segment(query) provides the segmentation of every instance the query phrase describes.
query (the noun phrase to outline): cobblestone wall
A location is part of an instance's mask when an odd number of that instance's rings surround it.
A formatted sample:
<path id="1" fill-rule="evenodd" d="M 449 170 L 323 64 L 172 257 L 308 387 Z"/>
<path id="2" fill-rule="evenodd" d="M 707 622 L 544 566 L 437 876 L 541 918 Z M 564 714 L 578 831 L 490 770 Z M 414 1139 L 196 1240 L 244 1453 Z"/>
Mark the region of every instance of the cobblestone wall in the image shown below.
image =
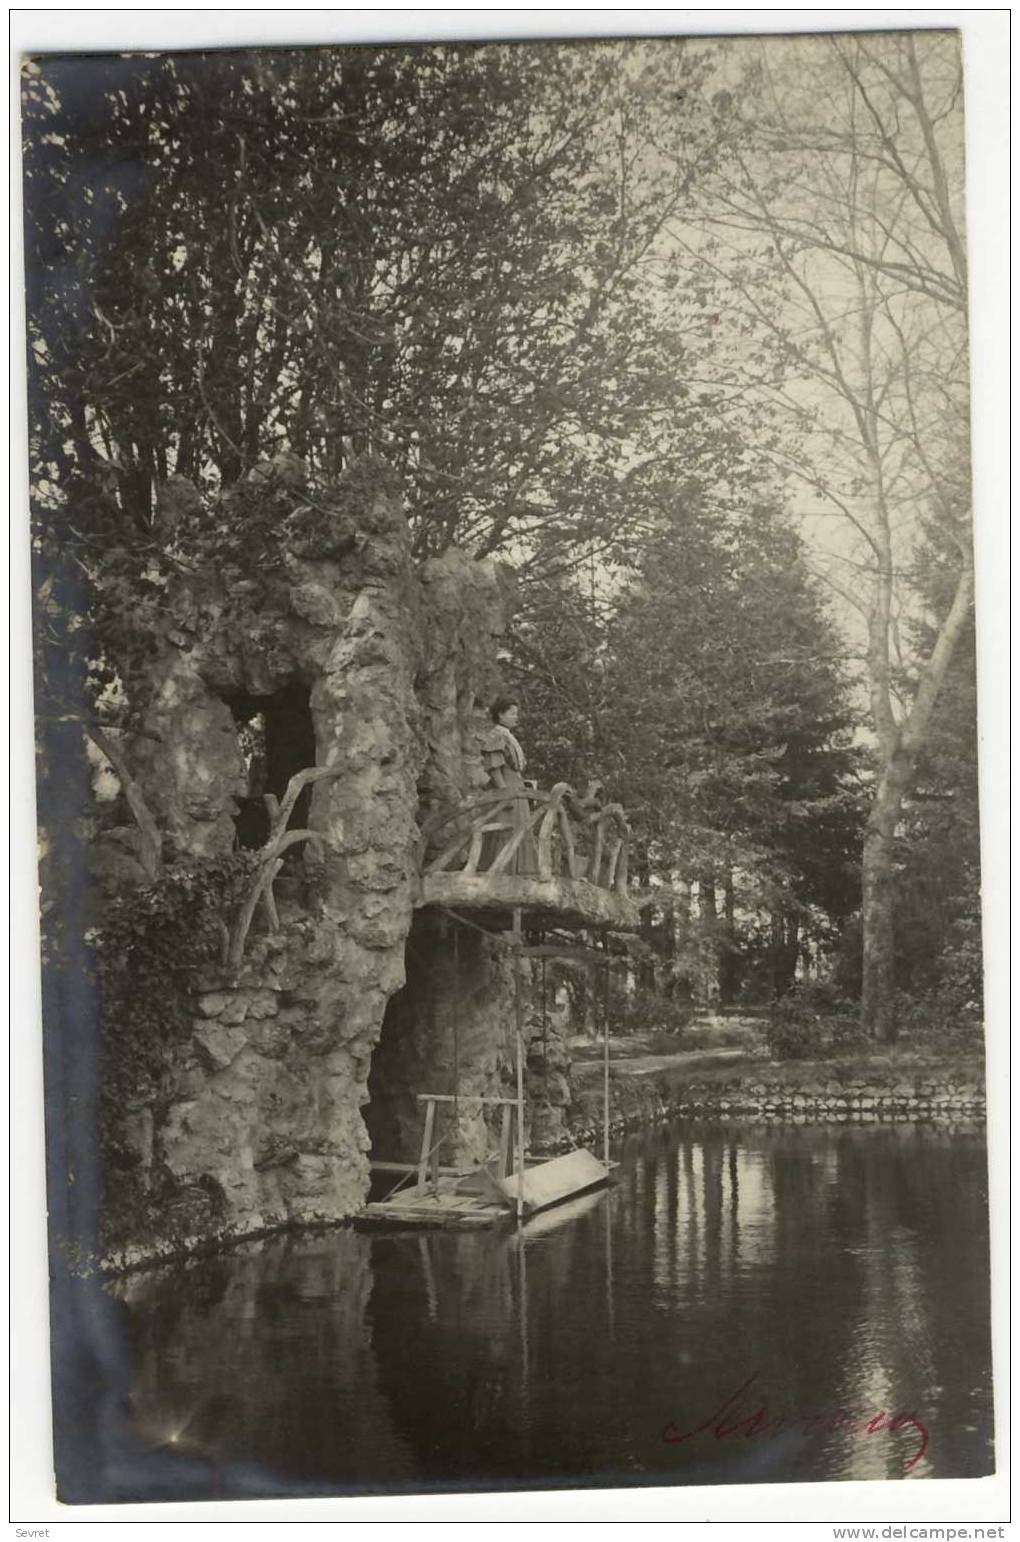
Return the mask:
<path id="1" fill-rule="evenodd" d="M 943 1064 L 853 1071 L 836 1065 L 808 1070 L 802 1066 L 757 1068 L 732 1075 L 700 1075 L 692 1068 L 676 1067 L 653 1074 L 636 1075 L 614 1065 L 611 1081 L 612 1126 L 617 1133 L 643 1122 L 674 1117 L 697 1119 L 745 1119 L 759 1121 L 875 1123 L 885 1121 L 925 1121 L 970 1122 L 985 1118 L 984 1076 L 978 1064 L 953 1069 Z M 602 1131 L 601 1070 L 574 1068 L 574 1099 L 568 1112 L 571 1140 L 589 1140 Z"/>

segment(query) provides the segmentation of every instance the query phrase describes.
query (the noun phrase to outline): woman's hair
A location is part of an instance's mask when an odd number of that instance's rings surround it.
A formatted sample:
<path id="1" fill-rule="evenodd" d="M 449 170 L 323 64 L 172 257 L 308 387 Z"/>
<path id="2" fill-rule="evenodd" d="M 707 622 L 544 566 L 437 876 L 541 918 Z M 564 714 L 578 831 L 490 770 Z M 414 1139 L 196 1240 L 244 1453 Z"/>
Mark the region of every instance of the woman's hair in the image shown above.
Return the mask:
<path id="1" fill-rule="evenodd" d="M 492 703 L 489 710 L 491 719 L 494 723 L 498 723 L 500 718 L 510 707 L 520 705 L 515 697 L 509 696 L 499 696 Z"/>

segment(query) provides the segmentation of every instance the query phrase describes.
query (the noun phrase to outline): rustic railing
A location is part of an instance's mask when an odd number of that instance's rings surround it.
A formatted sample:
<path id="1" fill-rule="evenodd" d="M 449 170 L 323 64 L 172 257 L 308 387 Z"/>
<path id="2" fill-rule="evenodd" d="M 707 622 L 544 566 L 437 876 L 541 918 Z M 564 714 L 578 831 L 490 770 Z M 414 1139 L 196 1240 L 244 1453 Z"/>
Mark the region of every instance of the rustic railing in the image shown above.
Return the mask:
<path id="1" fill-rule="evenodd" d="M 423 876 L 452 872 L 481 877 L 511 873 L 544 881 L 560 878 L 585 881 L 625 896 L 627 892 L 629 828 L 623 808 L 616 803 L 595 807 L 577 797 L 569 783 L 558 783 L 549 791 L 534 789 L 493 789 L 430 817 L 422 828 Z"/>
<path id="2" fill-rule="evenodd" d="M 288 829 L 288 823 L 298 798 L 305 787 L 338 777 L 343 770 L 341 766 L 307 768 L 290 777 L 282 802 L 270 793 L 263 796 L 270 818 L 270 835 L 257 855 L 255 879 L 230 929 L 224 928 L 222 963 L 235 971 L 240 968 L 249 931 L 259 904 L 263 904 L 270 931 L 278 931 L 280 924 L 272 888 L 283 866 L 283 854 L 296 845 L 308 842 L 316 844 L 321 852 L 325 848 L 321 832 L 305 829 Z"/>

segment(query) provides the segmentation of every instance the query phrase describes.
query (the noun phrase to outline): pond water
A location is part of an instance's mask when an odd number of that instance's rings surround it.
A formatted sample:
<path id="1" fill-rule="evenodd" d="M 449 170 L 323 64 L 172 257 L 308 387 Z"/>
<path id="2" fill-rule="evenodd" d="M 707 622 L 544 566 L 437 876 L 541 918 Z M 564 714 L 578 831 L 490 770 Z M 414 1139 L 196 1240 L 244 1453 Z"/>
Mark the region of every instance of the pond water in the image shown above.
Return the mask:
<path id="1" fill-rule="evenodd" d="M 977 1476 L 993 1470 L 985 1148 L 981 1133 L 909 1127 L 685 1127 L 650 1131 L 625 1142 L 616 1186 L 534 1219 L 519 1233 L 365 1235 L 345 1229 L 253 1243 L 182 1268 L 128 1278 L 113 1289 L 124 1354 L 116 1457 L 107 1443 L 104 1493 L 130 1498 L 266 1495 L 590 1484 L 679 1484 Z"/>

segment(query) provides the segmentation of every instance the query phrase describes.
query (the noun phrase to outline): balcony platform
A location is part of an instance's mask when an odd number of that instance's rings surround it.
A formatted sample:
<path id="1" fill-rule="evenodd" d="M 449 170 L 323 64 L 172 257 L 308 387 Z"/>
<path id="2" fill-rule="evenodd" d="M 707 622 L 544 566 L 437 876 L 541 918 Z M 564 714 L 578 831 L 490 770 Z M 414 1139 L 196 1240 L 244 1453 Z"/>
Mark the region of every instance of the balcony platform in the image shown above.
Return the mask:
<path id="1" fill-rule="evenodd" d="M 515 910 L 528 923 L 569 929 L 639 930 L 640 913 L 627 885 L 629 829 L 624 810 L 617 804 L 603 804 L 593 797 L 578 800 L 568 783 L 559 783 L 547 791 L 524 785 L 492 789 L 436 813 L 427 820 L 422 831 L 421 875 L 415 900 L 416 908 L 433 906 L 471 912 L 474 922 L 488 930 L 507 930 Z"/>
<path id="2" fill-rule="evenodd" d="M 423 874 L 415 907 L 435 905 L 469 912 L 479 925 L 494 929 L 508 929 L 512 912 L 519 908 L 528 922 L 546 923 L 568 929 L 608 929 L 632 932 L 640 927 L 640 913 L 634 901 L 616 889 L 609 889 L 580 878 L 557 876 L 547 879 L 516 873 L 474 873 L 443 871 Z"/>

